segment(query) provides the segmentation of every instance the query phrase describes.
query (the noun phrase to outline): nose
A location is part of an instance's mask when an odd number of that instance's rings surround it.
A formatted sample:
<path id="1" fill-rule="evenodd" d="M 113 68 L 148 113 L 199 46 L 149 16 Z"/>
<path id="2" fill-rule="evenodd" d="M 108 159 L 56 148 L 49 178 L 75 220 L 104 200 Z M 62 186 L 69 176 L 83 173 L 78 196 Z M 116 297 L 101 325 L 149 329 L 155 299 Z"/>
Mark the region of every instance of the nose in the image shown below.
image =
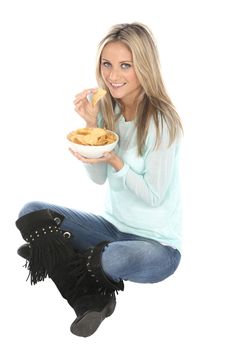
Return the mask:
<path id="1" fill-rule="evenodd" d="M 114 82 L 117 81 L 120 75 L 119 69 L 117 68 L 112 68 L 110 72 L 109 77 L 110 81 Z"/>

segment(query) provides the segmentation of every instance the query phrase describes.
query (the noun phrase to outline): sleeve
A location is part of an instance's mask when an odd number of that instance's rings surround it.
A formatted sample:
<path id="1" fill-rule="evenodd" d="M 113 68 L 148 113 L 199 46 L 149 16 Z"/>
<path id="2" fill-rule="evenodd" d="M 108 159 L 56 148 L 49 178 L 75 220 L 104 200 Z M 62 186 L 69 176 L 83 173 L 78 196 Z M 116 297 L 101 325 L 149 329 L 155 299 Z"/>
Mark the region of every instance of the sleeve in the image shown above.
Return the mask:
<path id="1" fill-rule="evenodd" d="M 107 164 L 103 163 L 99 163 L 101 164 L 84 164 L 84 166 L 91 180 L 95 183 L 100 185 L 104 184 L 107 178 Z M 97 126 L 99 127 L 103 127 L 103 118 L 101 113 L 98 113 L 97 118 Z"/>
<path id="2" fill-rule="evenodd" d="M 100 164 L 84 164 L 84 166 L 91 180 L 95 183 L 100 185 L 104 184 L 107 178 L 107 164 L 103 163 L 98 163 Z"/>
<path id="3" fill-rule="evenodd" d="M 169 147 L 163 143 L 157 150 L 152 145 L 148 148 L 144 157 L 144 170 L 142 174 L 135 172 L 129 164 L 125 164 L 121 170 L 112 174 L 112 178 L 111 181 L 115 190 L 119 191 L 126 189 L 133 193 L 136 197 L 152 207 L 156 207 L 160 205 L 166 195 L 167 192 L 174 174 L 175 165 L 177 161 L 177 143 L 175 142 Z"/>

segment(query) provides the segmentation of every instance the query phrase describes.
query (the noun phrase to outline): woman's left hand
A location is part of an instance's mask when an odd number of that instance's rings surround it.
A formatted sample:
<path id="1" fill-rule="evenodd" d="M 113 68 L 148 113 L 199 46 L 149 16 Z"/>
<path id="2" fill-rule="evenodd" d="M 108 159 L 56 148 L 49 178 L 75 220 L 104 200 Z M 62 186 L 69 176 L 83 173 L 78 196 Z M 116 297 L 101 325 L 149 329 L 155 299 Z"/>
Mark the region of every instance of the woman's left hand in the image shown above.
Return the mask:
<path id="1" fill-rule="evenodd" d="M 105 152 L 101 158 L 86 158 L 82 156 L 77 152 L 73 151 L 70 147 L 69 149 L 70 151 L 76 158 L 84 163 L 89 164 L 107 163 L 109 164 L 117 171 L 121 170 L 123 168 L 124 164 L 123 162 L 113 151 L 109 152 Z"/>

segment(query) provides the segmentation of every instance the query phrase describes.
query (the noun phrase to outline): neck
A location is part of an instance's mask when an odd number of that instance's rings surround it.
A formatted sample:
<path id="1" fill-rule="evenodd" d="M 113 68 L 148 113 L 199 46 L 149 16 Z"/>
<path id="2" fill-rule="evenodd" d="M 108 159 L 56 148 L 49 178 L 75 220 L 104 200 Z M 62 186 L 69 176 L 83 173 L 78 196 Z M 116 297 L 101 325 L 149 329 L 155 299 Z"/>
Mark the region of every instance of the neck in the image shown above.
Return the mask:
<path id="1" fill-rule="evenodd" d="M 134 119 L 135 119 L 136 115 L 136 110 L 135 106 L 124 106 L 123 111 L 122 110 L 125 119 L 126 121 L 130 121 Z"/>
<path id="2" fill-rule="evenodd" d="M 122 108 L 122 113 L 124 116 L 126 121 L 134 120 L 137 114 L 137 107 L 139 102 L 140 96 L 138 93 L 134 98 L 130 97 L 122 99 L 120 99 L 120 101 Z"/>

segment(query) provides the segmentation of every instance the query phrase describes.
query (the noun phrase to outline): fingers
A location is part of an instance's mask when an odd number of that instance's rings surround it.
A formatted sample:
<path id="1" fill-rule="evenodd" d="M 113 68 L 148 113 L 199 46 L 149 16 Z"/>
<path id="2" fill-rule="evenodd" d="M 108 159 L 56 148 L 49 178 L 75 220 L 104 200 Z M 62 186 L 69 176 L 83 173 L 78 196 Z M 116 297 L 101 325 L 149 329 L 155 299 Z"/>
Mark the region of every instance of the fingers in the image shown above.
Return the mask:
<path id="1" fill-rule="evenodd" d="M 75 94 L 74 104 L 76 104 L 80 101 L 86 99 L 88 94 L 90 93 L 90 90 L 84 90 L 84 91 L 76 95 Z"/>
<path id="2" fill-rule="evenodd" d="M 92 99 L 91 96 L 97 89 L 95 88 L 91 88 L 93 89 L 87 89 L 80 93 L 76 95 L 74 100 L 75 110 L 86 122 L 88 124 L 96 124 L 96 120 L 98 111 L 98 106 L 93 106 L 91 102 Z"/>
<path id="3" fill-rule="evenodd" d="M 79 160 L 83 162 L 83 163 L 90 164 L 102 163 L 107 161 L 107 158 L 105 154 L 103 157 L 99 158 L 86 158 L 80 155 L 78 152 L 74 151 L 70 148 L 69 149 L 69 150 L 73 156 L 77 158 Z"/>
<path id="4" fill-rule="evenodd" d="M 73 101 L 75 105 L 79 103 L 80 101 L 84 101 L 84 100 L 88 101 L 88 95 L 95 93 L 95 92 L 97 89 L 98 88 L 94 88 L 90 89 L 87 89 L 76 95 L 75 94 L 75 98 L 74 101 Z"/>
<path id="5" fill-rule="evenodd" d="M 83 157 L 77 152 L 73 151 L 70 147 L 69 150 L 73 156 L 75 156 L 77 159 L 82 160 Z"/>

